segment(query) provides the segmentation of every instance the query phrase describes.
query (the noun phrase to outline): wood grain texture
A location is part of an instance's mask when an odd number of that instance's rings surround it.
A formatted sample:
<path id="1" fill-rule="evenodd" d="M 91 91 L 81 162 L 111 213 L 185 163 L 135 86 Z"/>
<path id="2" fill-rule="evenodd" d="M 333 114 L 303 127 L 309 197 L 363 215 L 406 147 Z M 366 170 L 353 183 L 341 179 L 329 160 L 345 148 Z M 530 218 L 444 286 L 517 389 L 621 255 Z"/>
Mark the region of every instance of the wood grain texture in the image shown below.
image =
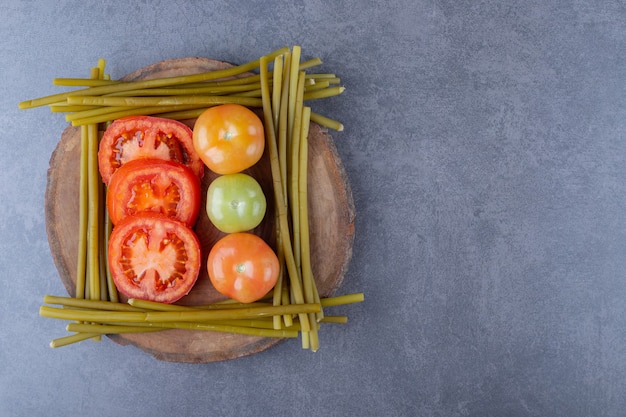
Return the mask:
<path id="1" fill-rule="evenodd" d="M 313 271 L 321 296 L 331 296 L 341 285 L 352 255 L 355 211 L 349 183 L 332 138 L 326 129 L 312 122 L 309 135 L 309 209 Z M 49 244 L 60 278 L 70 295 L 74 295 L 78 239 L 78 201 L 80 146 L 80 129 L 69 126 L 64 132 L 50 160 L 45 199 L 45 215 Z M 228 360 L 257 353 L 278 344 L 281 340 L 204 331 L 169 330 L 157 333 L 116 335 L 108 336 L 118 344 L 135 346 L 160 360 L 193 363 L 201 363 Z M 146 67 L 126 76 L 125 81 L 198 73 L 230 67 L 228 63 L 202 58 L 191 57 L 164 61 Z M 265 220 L 254 232 L 273 245 L 275 238 L 273 194 L 268 154 L 265 154 L 259 163 L 246 171 L 258 180 L 268 197 L 268 207 Z M 190 293 L 178 302 L 184 305 L 195 305 L 217 301 L 223 298 L 211 285 L 203 263 L 198 281 Z M 212 246 L 223 234 L 213 227 L 203 209 L 195 228 L 201 242 L 204 263 Z M 203 190 L 202 208 L 205 204 L 206 190 L 216 175 L 207 170 L 202 182 Z M 193 128 L 194 120 L 187 120 L 187 124 Z"/>

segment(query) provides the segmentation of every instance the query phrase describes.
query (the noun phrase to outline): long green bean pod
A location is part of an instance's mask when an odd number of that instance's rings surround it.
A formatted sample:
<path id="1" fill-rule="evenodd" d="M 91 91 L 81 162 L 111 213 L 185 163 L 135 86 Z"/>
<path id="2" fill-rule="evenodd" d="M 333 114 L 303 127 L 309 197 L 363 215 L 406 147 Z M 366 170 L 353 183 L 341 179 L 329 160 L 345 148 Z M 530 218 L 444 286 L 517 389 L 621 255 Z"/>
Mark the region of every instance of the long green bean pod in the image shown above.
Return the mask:
<path id="1" fill-rule="evenodd" d="M 100 262 L 99 239 L 99 215 L 101 198 L 99 189 L 100 185 L 98 162 L 98 148 L 99 142 L 97 125 L 93 124 L 87 125 L 89 153 L 88 168 L 88 187 L 89 191 L 88 214 L 88 251 L 87 255 L 89 294 L 91 299 L 100 299 Z"/>
<path id="2" fill-rule="evenodd" d="M 96 116 L 86 117 L 79 119 L 72 120 L 71 123 L 74 126 L 79 126 L 88 124 L 101 123 L 125 117 L 140 115 L 154 115 L 169 112 L 192 109 L 197 107 L 197 105 L 168 105 L 164 106 L 155 106 L 139 107 L 127 106 L 119 108 L 120 107 L 112 107 L 108 109 L 114 109 L 114 111 L 109 110 L 105 107 L 101 107 L 101 113 Z"/>
<path id="3" fill-rule="evenodd" d="M 314 112 L 311 112 L 311 121 L 315 122 L 325 127 L 338 131 L 343 131 L 344 127 L 342 123 L 338 121 L 322 115 Z"/>
<path id="4" fill-rule="evenodd" d="M 295 305 L 251 307 L 234 309 L 181 311 L 166 312 L 158 311 L 130 312 L 89 310 L 40 306 L 40 315 L 44 317 L 75 321 L 103 323 L 146 322 L 171 322 L 175 321 L 190 322 L 200 322 L 214 320 L 252 318 L 265 317 L 286 314 L 303 314 L 306 320 L 307 314 L 318 312 L 321 308 L 319 304 L 307 304 L 303 303 Z"/>
<path id="5" fill-rule="evenodd" d="M 283 66 L 284 58 L 282 54 L 274 59 L 273 73 L 272 88 L 272 101 L 273 117 L 274 127 L 275 131 L 278 131 L 278 126 L 280 111 L 280 104 L 282 87 L 283 77 Z"/>
<path id="6" fill-rule="evenodd" d="M 76 87 L 90 87 L 97 86 L 110 85 L 123 82 L 122 81 L 118 81 L 99 79 L 73 78 L 68 78 L 58 77 L 53 79 L 53 85 L 57 86 Z"/>
<path id="7" fill-rule="evenodd" d="M 281 91 L 277 137 L 277 148 L 280 171 L 280 176 L 283 187 L 283 195 L 285 199 L 284 203 L 287 204 L 287 197 L 288 193 L 287 186 L 288 182 L 287 177 L 287 173 L 288 165 L 287 161 L 288 127 L 288 106 L 290 86 L 291 53 L 285 55 L 285 64 L 283 70 L 283 81 Z"/>
<path id="8" fill-rule="evenodd" d="M 339 86 L 341 87 L 331 87 L 323 89 L 315 90 L 305 93 L 304 98 L 305 101 L 311 100 L 331 97 L 336 96 L 341 94 L 345 91 L 345 87 Z"/>
<path id="9" fill-rule="evenodd" d="M 299 234 L 301 253 L 301 262 L 303 285 L 304 294 L 306 302 L 314 302 L 314 292 L 313 288 L 315 284 L 313 276 L 310 254 L 310 237 L 308 209 L 308 124 L 303 122 L 303 131 L 300 139 L 299 156 L 299 169 L 297 178 L 299 183 L 298 192 L 299 206 L 298 204 L 299 214 L 298 218 L 300 234 Z M 306 122 L 310 119 L 310 108 L 306 106 L 303 110 L 304 115 L 302 119 Z"/>
<path id="10" fill-rule="evenodd" d="M 294 338 L 298 337 L 298 330 L 293 330 L 281 329 L 279 330 L 232 325 L 208 323 L 182 322 L 166 322 L 162 323 L 155 323 L 154 326 L 165 328 L 176 329 L 199 330 L 255 336 L 260 337 L 283 338 Z"/>
<path id="11" fill-rule="evenodd" d="M 300 70 L 304 70 L 323 64 L 322 60 L 318 57 L 316 57 L 309 60 L 301 62 L 299 66 Z"/>
<path id="12" fill-rule="evenodd" d="M 119 300 L 119 295 L 109 268 L 107 263 L 109 250 L 108 246 L 110 235 L 112 231 L 113 226 L 107 210 L 105 210 L 105 222 L 104 233 L 105 231 L 104 240 L 104 245 L 105 253 L 103 262 L 105 265 L 106 282 L 109 301 L 117 303 Z"/>
<path id="13" fill-rule="evenodd" d="M 302 122 L 303 95 L 304 91 L 304 77 L 305 73 L 300 71 L 297 81 L 297 87 L 295 91 L 296 96 L 295 101 L 293 129 L 292 134 L 289 139 L 290 144 L 289 153 L 289 164 L 288 171 L 289 191 L 288 196 L 292 225 L 292 242 L 294 249 L 294 258 L 297 268 L 301 270 L 300 229 L 299 190 L 299 183 L 298 179 L 299 175 L 299 153 Z"/>
<path id="14" fill-rule="evenodd" d="M 298 80 L 300 69 L 301 48 L 297 45 L 292 48 L 292 55 L 289 76 L 290 80 L 289 89 L 288 116 L 288 137 L 292 137 L 293 134 L 296 102 L 297 96 Z"/>
<path id="15" fill-rule="evenodd" d="M 302 122 L 300 126 L 301 131 L 299 137 L 297 182 L 298 180 L 298 195 L 294 198 L 298 200 L 297 208 L 300 214 L 297 218 L 300 232 L 297 237 L 299 244 L 304 296 L 306 302 L 316 302 L 316 298 L 315 283 L 312 270 L 310 255 L 310 234 L 308 218 L 308 136 L 310 121 L 310 107 L 301 107 L 302 117 Z M 318 332 L 316 328 L 312 327 L 309 336 L 310 350 L 317 351 L 320 345 Z M 323 309 L 319 312 L 309 314 L 309 320 L 313 322 L 323 319 Z"/>
<path id="16" fill-rule="evenodd" d="M 166 329 L 160 327 L 135 326 L 127 325 L 116 325 L 96 324 L 74 323 L 70 323 L 66 326 L 66 330 L 72 332 L 87 333 L 100 334 L 98 335 L 113 334 L 137 333 L 148 332 L 162 331 Z"/>
<path id="17" fill-rule="evenodd" d="M 365 301 L 364 300 L 364 293 L 355 293 L 353 294 L 345 295 L 326 298 L 322 298 L 320 301 L 322 307 L 330 307 L 361 302 Z"/>
<path id="18" fill-rule="evenodd" d="M 180 105 L 213 106 L 223 104 L 238 104 L 251 107 L 261 107 L 262 103 L 260 99 L 252 97 L 234 96 L 186 95 L 175 95 L 171 96 L 141 97 L 94 96 L 71 96 L 66 99 L 69 105 L 108 106 L 145 107 L 154 106 L 176 106 Z"/>
<path id="19" fill-rule="evenodd" d="M 75 334 L 55 339 L 50 342 L 50 347 L 57 348 L 65 346 L 82 341 L 95 338 L 102 336 L 98 333 L 77 333 Z"/>
<path id="20" fill-rule="evenodd" d="M 260 69 L 261 73 L 261 84 L 263 93 L 262 97 L 263 103 L 263 110 L 268 140 L 267 139 L 269 149 L 271 170 L 273 180 L 276 206 L 277 207 L 280 232 L 283 237 L 282 242 L 292 291 L 297 304 L 304 304 L 304 299 L 300 277 L 294 260 L 291 239 L 287 238 L 290 234 L 285 203 L 278 159 L 275 133 L 273 127 L 272 119 L 271 100 L 268 83 L 263 81 L 267 79 L 263 75 L 267 70 L 267 58 L 262 56 Z M 309 331 L 310 327 L 308 316 L 304 313 L 299 313 L 300 321 L 303 331 Z"/>
<path id="21" fill-rule="evenodd" d="M 107 85 L 89 87 L 85 89 L 62 93 L 22 102 L 17 106 L 21 109 L 37 107 L 55 103 L 66 100 L 70 96 L 97 96 L 135 89 L 138 89 L 171 86 L 225 78 L 231 77 L 243 74 L 259 67 L 260 58 L 242 65 L 231 67 L 226 69 L 190 75 L 160 78 L 141 81 L 114 83 Z M 263 56 L 267 59 L 273 59 L 277 56 L 283 54 L 289 50 L 287 46 Z"/>
<path id="22" fill-rule="evenodd" d="M 138 307 L 132 306 L 128 304 L 110 301 L 83 299 L 79 299 L 71 297 L 64 297 L 48 295 L 44 295 L 43 302 L 46 304 L 58 305 L 80 309 L 92 310 L 111 311 L 141 312 L 146 310 Z"/>
<path id="23" fill-rule="evenodd" d="M 75 298 L 85 298 L 86 276 L 87 241 L 88 219 L 88 171 L 89 149 L 88 145 L 89 141 L 86 125 L 81 130 L 80 168 L 79 191 L 79 216 L 78 247 L 76 271 L 76 275 Z"/>

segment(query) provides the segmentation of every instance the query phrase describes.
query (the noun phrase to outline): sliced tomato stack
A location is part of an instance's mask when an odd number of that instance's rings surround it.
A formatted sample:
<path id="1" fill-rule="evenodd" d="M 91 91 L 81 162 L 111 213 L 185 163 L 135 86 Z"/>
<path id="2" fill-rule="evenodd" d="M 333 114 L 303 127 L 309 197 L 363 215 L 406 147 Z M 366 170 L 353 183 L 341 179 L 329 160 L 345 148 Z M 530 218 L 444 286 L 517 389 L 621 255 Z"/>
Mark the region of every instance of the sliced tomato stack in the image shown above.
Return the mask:
<path id="1" fill-rule="evenodd" d="M 192 130 L 184 124 L 173 120 L 146 116 L 136 116 L 117 120 L 106 130 L 100 143 L 99 154 L 99 168 L 103 181 L 107 186 L 107 210 L 114 226 L 110 237 L 108 262 L 112 277 L 118 290 L 127 297 L 172 304 L 190 292 L 198 277 L 201 261 L 200 243 L 192 228 L 198 217 L 201 198 L 201 181 L 204 171 L 204 165 L 193 148 Z"/>

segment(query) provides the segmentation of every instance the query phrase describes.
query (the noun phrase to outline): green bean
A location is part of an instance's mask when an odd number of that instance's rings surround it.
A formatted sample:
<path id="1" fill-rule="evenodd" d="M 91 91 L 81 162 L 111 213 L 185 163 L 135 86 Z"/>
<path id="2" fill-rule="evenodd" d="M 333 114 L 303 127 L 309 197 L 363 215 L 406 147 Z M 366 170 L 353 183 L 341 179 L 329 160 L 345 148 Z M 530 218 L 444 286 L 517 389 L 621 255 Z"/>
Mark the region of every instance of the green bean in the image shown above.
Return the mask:
<path id="1" fill-rule="evenodd" d="M 220 95 L 244 92 L 260 88 L 260 82 L 250 84 L 244 84 L 228 86 L 217 86 L 211 85 L 199 87 L 190 87 L 184 88 L 180 87 L 172 88 L 165 88 L 139 89 L 107 94 L 105 97 L 116 97 L 151 96 L 194 95 Z"/>
<path id="2" fill-rule="evenodd" d="M 288 115 L 288 137 L 292 137 L 294 126 L 295 111 L 298 83 L 298 79 L 300 70 L 299 68 L 301 53 L 301 48 L 295 45 L 292 49 L 292 54 L 289 77 L 290 77 L 289 92 Z"/>
<path id="3" fill-rule="evenodd" d="M 321 59 L 317 57 L 303 62 L 301 62 L 299 66 L 301 70 L 303 70 L 311 68 L 315 66 L 321 65 L 323 63 Z"/>
<path id="4" fill-rule="evenodd" d="M 90 106 L 76 105 L 74 112 L 65 115 L 65 121 L 70 122 L 77 120 L 84 119 L 118 111 L 128 110 L 129 106 L 110 106 L 106 107 L 100 106 Z"/>
<path id="5" fill-rule="evenodd" d="M 252 84 L 259 83 L 260 81 L 260 75 L 252 73 L 247 73 L 238 75 L 234 78 L 214 80 L 207 80 L 199 82 L 195 82 L 183 84 L 179 84 L 171 86 L 164 86 L 163 88 L 173 89 L 186 88 L 193 88 L 198 87 L 202 88 L 208 86 L 208 85 L 217 87 L 221 87 Z"/>
<path id="6" fill-rule="evenodd" d="M 230 303 L 219 302 L 205 305 L 187 306 L 172 304 L 161 303 L 148 300 L 134 299 L 129 299 L 128 303 L 133 306 L 146 310 L 163 311 L 196 311 L 200 309 L 208 310 L 223 309 L 232 309 L 254 307 L 269 306 L 273 305 L 270 303 L 258 302 L 250 303 L 228 302 Z M 234 301 L 236 300 L 229 299 L 229 301 Z"/>
<path id="7" fill-rule="evenodd" d="M 280 105 L 287 100 L 289 80 L 287 76 L 290 63 L 291 54 L 289 52 L 279 58 L 275 58 L 274 67 L 272 93 L 274 124 L 274 131 L 278 133 L 278 152 L 280 177 L 283 185 L 283 195 L 286 195 L 286 161 L 284 153 L 286 146 L 286 108 Z M 277 306 L 282 304 L 282 290 L 287 285 L 285 277 L 285 259 L 281 233 L 278 229 L 276 232 L 277 256 L 279 263 L 279 275 L 274 288 L 273 299 L 273 305 Z M 282 328 L 282 321 L 287 325 L 292 324 L 291 315 L 273 316 L 273 328 L 278 329 Z M 278 224 L 278 211 L 275 214 L 275 223 Z"/>
<path id="8" fill-rule="evenodd" d="M 278 229 L 276 232 L 276 252 L 279 263 L 279 273 L 278 278 L 273 290 L 272 303 L 276 306 L 283 304 L 283 293 L 287 286 L 287 282 L 285 276 L 285 260 L 284 251 L 282 243 L 282 237 Z M 282 328 L 283 321 L 286 327 L 294 324 L 290 315 L 283 315 L 282 318 L 279 316 L 274 316 L 273 324 L 273 328 L 278 329 Z M 275 216 L 275 224 L 278 224 L 278 214 L 276 211 Z"/>
<path id="9" fill-rule="evenodd" d="M 98 222 L 101 199 L 99 193 L 100 184 L 98 164 L 98 136 L 97 125 L 92 124 L 87 125 L 89 146 L 88 177 L 89 187 L 88 220 L 88 248 L 87 259 L 88 271 L 89 293 L 91 299 L 99 299 L 100 295 L 99 260 L 100 256 L 98 243 L 99 239 L 99 231 Z"/>
<path id="10" fill-rule="evenodd" d="M 345 91 L 345 87 L 330 87 L 324 89 L 316 90 L 305 93 L 304 98 L 305 101 L 311 100 L 331 97 L 336 96 L 341 94 Z"/>
<path id="11" fill-rule="evenodd" d="M 99 323 L 105 322 L 110 323 L 139 322 L 172 322 L 176 321 L 189 322 L 201 322 L 211 320 L 232 319 L 253 318 L 286 314 L 298 314 L 306 316 L 306 314 L 320 310 L 320 304 L 302 304 L 295 305 L 251 307 L 247 308 L 215 310 L 203 310 L 164 312 L 158 311 L 131 312 L 88 310 L 82 310 L 67 308 L 58 308 L 46 306 L 40 306 L 40 315 L 44 317 L 76 321 L 94 322 Z"/>
<path id="12" fill-rule="evenodd" d="M 308 177 L 307 173 L 308 167 L 308 123 L 303 123 L 303 131 L 300 139 L 299 154 L 299 169 L 297 177 L 298 181 L 298 195 L 294 197 L 299 199 L 298 203 L 299 214 L 298 219 L 300 232 L 298 236 L 301 250 L 301 263 L 304 294 L 306 302 L 314 302 L 314 296 L 313 285 L 315 285 L 312 271 L 310 255 L 310 236 L 308 210 L 308 188 L 307 183 Z M 303 120 L 307 122 L 310 118 L 310 108 L 306 107 L 302 110 L 304 114 Z"/>
<path id="13" fill-rule="evenodd" d="M 79 299 L 72 297 L 66 297 L 49 295 L 45 295 L 42 300 L 46 304 L 59 305 L 69 307 L 85 309 L 111 311 L 146 312 L 151 309 L 155 309 L 169 305 L 171 310 L 196 310 L 199 308 L 217 308 L 221 307 L 226 308 L 229 304 L 235 307 L 242 308 L 251 304 L 243 304 L 229 299 L 224 301 L 202 306 L 183 306 L 166 304 L 134 299 L 128 300 L 136 305 L 116 302 L 85 299 Z M 364 301 L 364 293 L 355 293 L 345 295 L 328 297 L 319 299 L 322 307 L 331 307 L 356 303 Z M 263 307 L 269 306 L 269 304 L 264 304 Z"/>
<path id="14" fill-rule="evenodd" d="M 141 326 L 119 325 L 88 324 L 82 323 L 70 323 L 66 326 L 66 330 L 71 332 L 88 333 L 101 335 L 108 334 L 117 334 L 134 333 L 149 332 L 162 331 L 166 329 L 160 328 Z"/>
<path id="15" fill-rule="evenodd" d="M 55 348 L 66 346 L 70 344 L 76 343 L 85 340 L 101 336 L 97 333 L 77 333 L 75 334 L 55 339 L 50 342 L 50 347 Z"/>
<path id="16" fill-rule="evenodd" d="M 337 77 L 333 78 L 329 78 L 325 80 L 331 85 L 339 84 L 341 83 L 341 79 Z"/>
<path id="17" fill-rule="evenodd" d="M 158 106 L 195 105 L 215 105 L 233 103 L 253 107 L 261 107 L 262 104 L 260 99 L 240 96 L 220 96 L 198 95 L 182 95 L 178 96 L 137 97 L 90 96 L 71 96 L 67 98 L 68 104 L 75 105 L 119 106 L 139 107 Z"/>
<path id="18" fill-rule="evenodd" d="M 108 259 L 108 248 L 109 238 L 112 231 L 113 226 L 107 210 L 103 210 L 105 211 L 105 226 L 104 245 L 105 253 L 103 261 L 105 265 L 106 283 L 109 301 L 117 303 L 119 300 L 119 295 L 106 260 Z"/>
<path id="19" fill-rule="evenodd" d="M 276 254 L 278 259 L 279 265 L 279 271 L 277 281 L 274 287 L 273 291 L 272 302 L 274 306 L 282 305 L 282 289 L 285 284 L 284 273 L 285 260 L 284 262 L 284 253 L 282 247 L 281 236 L 277 232 L 276 241 Z M 283 326 L 281 324 L 282 322 L 280 316 L 273 316 L 273 329 L 279 329 Z M 277 220 L 277 216 L 275 213 L 275 220 Z"/>
<path id="20" fill-rule="evenodd" d="M 141 115 L 153 115 L 162 113 L 196 108 L 195 104 L 185 106 L 159 106 L 137 107 L 125 107 L 121 109 L 115 108 L 115 111 L 108 112 L 106 107 L 103 106 L 101 114 L 89 117 L 71 120 L 72 126 L 78 126 L 96 123 L 100 123 L 125 117 Z"/>
<path id="21" fill-rule="evenodd" d="M 259 67 L 260 60 L 258 59 L 242 65 L 231 67 L 226 69 L 190 75 L 152 79 L 148 80 L 129 82 L 115 83 L 62 93 L 31 100 L 24 101 L 18 104 L 19 109 L 24 109 L 42 106 L 65 100 L 70 96 L 96 96 L 135 89 L 171 86 L 225 78 L 242 74 Z M 265 56 L 266 59 L 271 59 L 288 51 L 289 47 L 283 47 Z"/>
<path id="22" fill-rule="evenodd" d="M 168 322 L 160 323 L 158 322 L 153 325 L 160 327 L 174 329 L 201 330 L 245 335 L 261 337 L 284 338 L 294 338 L 298 337 L 298 331 L 282 329 L 280 330 L 248 327 L 244 326 L 226 325 L 207 323 L 183 322 Z"/>
<path id="23" fill-rule="evenodd" d="M 88 183 L 87 179 L 89 154 L 87 128 L 85 125 L 81 130 L 80 170 L 79 191 L 79 218 L 78 223 L 79 227 L 78 236 L 78 246 L 77 257 L 76 274 L 75 297 L 80 298 L 85 298 L 86 259 L 87 247 L 88 211 Z"/>
<path id="24" fill-rule="evenodd" d="M 161 311 L 195 311 L 194 307 L 189 306 L 185 306 L 170 304 L 161 303 L 147 300 L 135 299 L 128 299 L 128 304 L 134 307 L 139 308 L 144 310 Z"/>
<path id="25" fill-rule="evenodd" d="M 283 70 L 283 83 L 281 93 L 278 128 L 277 148 L 280 172 L 280 177 L 283 188 L 284 204 L 287 204 L 287 164 L 288 110 L 288 106 L 290 86 L 291 52 L 285 55 L 285 64 Z"/>
<path id="26" fill-rule="evenodd" d="M 327 117 L 317 113 L 313 112 L 311 114 L 311 120 L 316 123 L 322 126 L 338 131 L 343 131 L 344 127 L 342 123 L 333 119 Z"/>
<path id="27" fill-rule="evenodd" d="M 71 105 L 67 104 L 67 102 L 57 104 L 49 106 L 50 111 L 54 113 L 70 113 L 74 112 L 97 109 L 101 106 L 93 106 Z"/>
<path id="28" fill-rule="evenodd" d="M 273 75 L 272 94 L 272 99 L 273 119 L 275 131 L 277 131 L 279 127 L 278 126 L 280 110 L 280 104 L 282 87 L 283 75 L 283 63 L 284 59 L 282 55 L 278 56 L 274 59 Z"/>
<path id="29" fill-rule="evenodd" d="M 309 92 L 317 90 L 325 89 L 330 87 L 330 82 L 326 80 L 322 80 L 305 86 L 305 92 Z"/>
<path id="30" fill-rule="evenodd" d="M 300 173 L 298 168 L 299 162 L 300 134 L 301 136 L 303 99 L 304 87 L 304 72 L 300 71 L 297 81 L 297 87 L 295 93 L 296 96 L 295 100 L 293 130 L 289 140 L 290 144 L 289 155 L 288 179 L 290 187 L 288 194 L 292 224 L 292 243 L 294 250 L 294 260 L 298 269 L 301 269 L 300 236 L 300 221 L 299 198 L 298 193 L 299 183 L 298 178 Z"/>
<path id="31" fill-rule="evenodd" d="M 87 87 L 109 85 L 116 83 L 120 83 L 123 81 L 116 81 L 100 79 L 71 78 L 63 78 L 59 77 L 53 79 L 53 85 L 57 86 L 78 87 L 82 86 Z"/>
<path id="32" fill-rule="evenodd" d="M 99 289 L 99 294 L 100 300 L 105 301 L 109 300 L 107 277 L 108 263 L 107 255 L 108 251 L 105 242 L 106 236 L 108 232 L 107 229 L 106 220 L 107 216 L 105 187 L 103 183 L 99 180 L 98 187 L 99 201 L 104 202 L 100 205 L 97 219 L 99 232 L 98 236 L 99 266 L 99 276 L 100 280 Z M 98 138 L 98 146 L 100 141 L 98 126 L 96 124 L 96 134 Z"/>
<path id="33" fill-rule="evenodd" d="M 348 322 L 348 317 L 346 316 L 331 316 L 325 315 L 320 321 L 324 323 L 344 324 Z"/>
<path id="34" fill-rule="evenodd" d="M 351 294 L 326 298 L 322 298 L 320 301 L 322 307 L 330 307 L 335 306 L 355 303 L 364 301 L 364 293 L 354 293 L 356 294 Z"/>
<path id="35" fill-rule="evenodd" d="M 332 79 L 337 78 L 336 74 L 328 73 L 307 73 L 306 76 L 307 79 Z"/>
<path id="36" fill-rule="evenodd" d="M 188 110 L 168 111 L 157 113 L 152 113 L 160 117 L 178 120 L 195 119 L 201 115 L 208 107 L 203 107 L 197 108 L 193 108 Z"/>
<path id="37" fill-rule="evenodd" d="M 43 299 L 43 303 L 83 309 L 111 311 L 142 312 L 147 310 L 141 308 L 135 307 L 125 303 L 121 303 L 117 302 L 85 299 L 76 299 L 76 298 L 45 295 Z"/>
<path id="38" fill-rule="evenodd" d="M 237 93 L 236 96 L 241 97 L 256 98 L 260 98 L 261 96 L 261 90 L 259 89 L 254 89 L 256 90 L 251 90 L 243 92 Z M 249 106 L 252 107 L 261 107 L 259 106 Z"/>
<path id="39" fill-rule="evenodd" d="M 299 234 L 293 235 L 297 242 L 300 253 L 303 287 L 305 302 L 314 302 L 316 293 L 310 258 L 310 236 L 308 218 L 308 189 L 307 185 L 308 177 L 308 135 L 310 122 L 310 108 L 301 106 L 300 111 L 302 112 L 300 129 L 301 129 L 298 139 L 300 143 L 296 150 L 298 154 L 294 156 L 294 160 L 298 162 L 296 177 L 298 182 L 296 190 L 298 194 L 294 198 L 297 203 L 296 208 L 299 212 L 297 217 Z M 318 333 L 316 328 L 312 328 L 309 334 L 309 346 L 312 351 L 317 351 L 320 345 Z M 323 310 L 321 309 L 318 316 L 314 313 L 309 313 L 309 321 L 314 322 L 323 317 Z M 304 80 L 304 74 L 302 74 L 302 80 Z"/>
<path id="40" fill-rule="evenodd" d="M 282 296 L 282 303 L 287 306 L 290 302 L 290 294 L 291 292 L 287 285 L 284 285 L 283 288 L 281 296 Z M 293 319 L 291 315 L 283 315 L 283 320 L 285 324 L 285 326 L 290 327 L 293 323 Z"/>
<path id="41" fill-rule="evenodd" d="M 273 317 L 268 317 L 253 319 L 236 319 L 214 320 L 199 322 L 183 322 L 189 324 L 207 324 L 225 326 L 234 326 L 261 329 L 267 329 L 280 330 L 273 328 Z M 162 327 L 171 326 L 169 322 L 165 323 L 155 322 L 129 322 L 125 323 L 101 323 L 105 325 L 125 326 L 144 327 Z M 298 322 L 289 327 L 285 327 L 284 330 L 300 331 L 301 327 Z"/>
<path id="42" fill-rule="evenodd" d="M 270 157 L 271 172 L 274 184 L 275 201 L 278 212 L 279 227 L 282 239 L 288 273 L 290 280 L 291 287 L 295 296 L 295 300 L 297 304 L 304 304 L 304 299 L 299 274 L 293 256 L 293 250 L 290 238 L 285 238 L 290 236 L 287 218 L 287 210 L 285 206 L 285 199 L 283 195 L 283 186 L 281 182 L 280 170 L 278 160 L 276 138 L 273 127 L 272 118 L 271 101 L 267 80 L 264 74 L 267 70 L 267 57 L 262 57 L 260 61 L 261 83 L 263 93 L 262 97 L 263 103 L 263 110 L 266 127 L 267 139 Z M 303 331 L 310 331 L 310 325 L 307 314 L 302 311 L 299 315 Z"/>

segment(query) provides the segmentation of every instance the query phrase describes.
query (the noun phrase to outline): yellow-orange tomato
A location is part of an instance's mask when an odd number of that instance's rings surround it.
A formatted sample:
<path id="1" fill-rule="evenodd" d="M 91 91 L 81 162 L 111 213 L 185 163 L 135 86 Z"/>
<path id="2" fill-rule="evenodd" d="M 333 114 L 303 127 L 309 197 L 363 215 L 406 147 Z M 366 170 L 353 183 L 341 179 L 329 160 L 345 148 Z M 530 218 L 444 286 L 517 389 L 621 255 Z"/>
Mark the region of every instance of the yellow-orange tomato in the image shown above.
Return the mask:
<path id="1" fill-rule="evenodd" d="M 208 275 L 215 289 L 224 295 L 243 303 L 248 303 L 256 301 L 262 298 L 275 286 L 279 273 L 279 261 L 273 249 L 259 236 L 245 232 L 229 234 L 222 238 L 214 245 L 209 254 L 207 264 Z"/>
<path id="2" fill-rule="evenodd" d="M 257 163 L 262 157 L 265 145 L 264 127 L 260 118 L 251 110 L 241 105 L 233 104 L 226 104 L 209 108 L 200 115 L 196 121 L 193 130 L 193 144 L 196 152 L 209 169 L 218 174 L 229 174 L 241 172 Z"/>

